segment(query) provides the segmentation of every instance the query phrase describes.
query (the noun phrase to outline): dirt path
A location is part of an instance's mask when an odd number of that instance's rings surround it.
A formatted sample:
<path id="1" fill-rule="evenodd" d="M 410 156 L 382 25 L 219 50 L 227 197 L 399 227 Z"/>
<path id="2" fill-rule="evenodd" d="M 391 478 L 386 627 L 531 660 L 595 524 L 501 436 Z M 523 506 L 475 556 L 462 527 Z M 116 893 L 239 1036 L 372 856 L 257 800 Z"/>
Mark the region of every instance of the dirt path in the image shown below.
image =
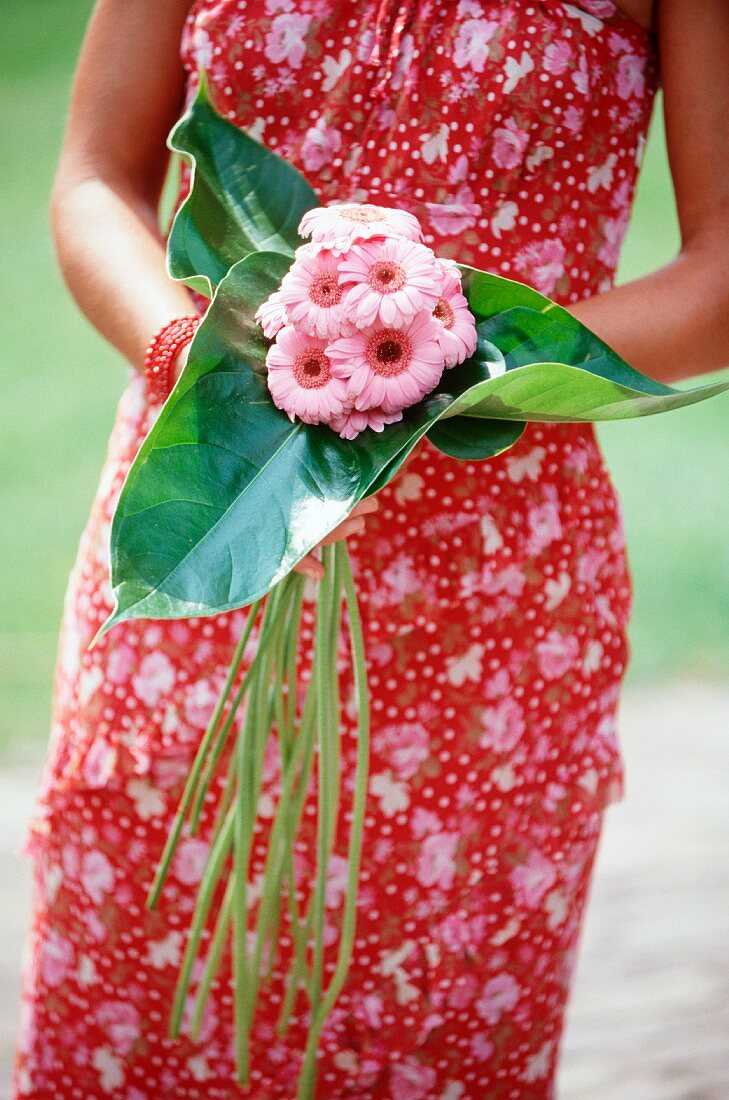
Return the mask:
<path id="1" fill-rule="evenodd" d="M 628 801 L 611 809 L 603 841 L 569 1021 L 559 1100 L 727 1100 L 729 1096 L 729 690 L 695 683 L 660 691 L 633 692 L 624 700 L 622 737 L 629 781 Z M 10 1058 L 15 1027 L 18 962 L 22 946 L 28 900 L 28 866 L 14 857 L 28 812 L 39 761 L 6 762 L 0 777 L 0 878 L 4 896 L 0 921 L 0 1098 L 9 1098 Z"/>

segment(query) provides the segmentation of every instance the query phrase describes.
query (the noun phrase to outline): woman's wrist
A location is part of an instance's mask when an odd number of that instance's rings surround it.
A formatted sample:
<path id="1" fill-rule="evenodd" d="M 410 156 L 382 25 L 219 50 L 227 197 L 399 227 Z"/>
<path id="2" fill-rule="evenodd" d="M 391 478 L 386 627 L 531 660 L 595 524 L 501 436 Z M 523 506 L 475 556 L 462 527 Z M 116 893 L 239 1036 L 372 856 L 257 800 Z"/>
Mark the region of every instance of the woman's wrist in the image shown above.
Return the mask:
<path id="1" fill-rule="evenodd" d="M 186 358 L 183 354 L 194 336 L 199 320 L 197 314 L 173 319 L 160 328 L 153 336 L 147 348 L 144 360 L 144 373 L 147 385 L 148 400 L 150 404 L 163 404 L 175 383 L 178 372 L 175 367 Z"/>

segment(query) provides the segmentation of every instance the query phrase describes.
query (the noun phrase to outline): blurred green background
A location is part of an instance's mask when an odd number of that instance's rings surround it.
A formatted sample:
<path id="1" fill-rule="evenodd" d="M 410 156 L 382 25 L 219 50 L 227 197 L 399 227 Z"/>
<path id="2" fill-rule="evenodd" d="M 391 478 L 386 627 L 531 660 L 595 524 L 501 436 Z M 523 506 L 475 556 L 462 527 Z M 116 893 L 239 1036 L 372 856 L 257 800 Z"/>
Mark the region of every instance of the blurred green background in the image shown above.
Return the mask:
<path id="1" fill-rule="evenodd" d="M 72 70 L 92 0 L 3 0 L 0 46 L 0 174 L 3 180 L 0 225 L 2 325 L 3 427 L 0 448 L 0 747 L 36 746 L 47 737 L 50 684 L 63 591 L 100 468 L 116 402 L 125 378 L 125 366 L 82 319 L 64 290 L 54 265 L 47 219 L 48 194 L 61 133 Z M 635 584 L 631 681 L 696 674 L 718 675 L 726 671 L 729 660 L 729 498 L 725 478 L 729 463 L 729 400 L 725 399 L 640 423 L 611 426 L 600 433 L 615 480 L 623 498 Z M 678 238 L 660 117 L 656 117 L 620 272 L 622 282 L 670 260 L 676 251 Z"/>

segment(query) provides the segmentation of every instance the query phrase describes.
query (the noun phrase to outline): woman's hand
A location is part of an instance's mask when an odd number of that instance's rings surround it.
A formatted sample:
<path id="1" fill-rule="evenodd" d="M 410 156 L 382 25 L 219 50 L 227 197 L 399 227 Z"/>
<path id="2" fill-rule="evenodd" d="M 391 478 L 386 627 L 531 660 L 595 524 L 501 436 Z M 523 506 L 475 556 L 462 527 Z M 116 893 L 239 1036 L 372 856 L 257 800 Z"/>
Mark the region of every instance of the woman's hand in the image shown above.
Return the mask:
<path id="1" fill-rule="evenodd" d="M 329 545 L 353 535 L 362 533 L 365 528 L 365 516 L 375 513 L 379 507 L 379 503 L 376 497 L 371 497 L 357 503 L 351 514 L 328 535 L 322 541 L 318 546 Z M 324 575 L 324 568 L 321 562 L 316 556 L 316 551 L 308 554 L 294 567 L 295 571 L 314 580 L 321 580 Z"/>

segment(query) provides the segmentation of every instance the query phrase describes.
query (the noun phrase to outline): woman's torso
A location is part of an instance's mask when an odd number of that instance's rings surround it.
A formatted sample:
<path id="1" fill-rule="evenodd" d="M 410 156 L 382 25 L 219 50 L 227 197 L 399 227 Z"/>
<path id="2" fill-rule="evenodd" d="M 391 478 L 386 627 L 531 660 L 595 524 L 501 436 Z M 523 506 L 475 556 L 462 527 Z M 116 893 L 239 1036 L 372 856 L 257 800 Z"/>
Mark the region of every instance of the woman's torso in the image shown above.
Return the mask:
<path id="1" fill-rule="evenodd" d="M 573 302 L 610 286 L 626 225 L 652 104 L 656 76 L 651 36 L 606 0 L 586 0 L 579 6 L 554 0 L 416 0 L 337 3 L 320 0 L 199 0 L 189 16 L 182 51 L 194 87 L 197 69 L 205 69 L 217 108 L 302 169 L 324 202 L 358 199 L 406 206 L 419 216 L 436 253 L 524 280 L 561 302 Z"/>

